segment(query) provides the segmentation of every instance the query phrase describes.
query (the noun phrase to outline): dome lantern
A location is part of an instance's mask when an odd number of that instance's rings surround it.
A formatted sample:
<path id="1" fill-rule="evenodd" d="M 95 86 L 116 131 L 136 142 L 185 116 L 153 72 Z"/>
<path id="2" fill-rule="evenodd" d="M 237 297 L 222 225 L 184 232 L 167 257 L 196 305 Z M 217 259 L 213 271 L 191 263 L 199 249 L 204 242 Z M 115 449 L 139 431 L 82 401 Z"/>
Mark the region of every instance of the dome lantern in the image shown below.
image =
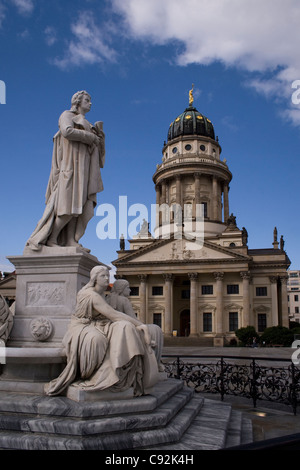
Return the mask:
<path id="1" fill-rule="evenodd" d="M 193 83 L 192 88 L 189 92 L 189 105 L 184 112 L 179 115 L 170 125 L 168 132 L 168 142 L 178 137 L 194 135 L 201 136 L 209 137 L 215 140 L 215 134 L 213 125 L 211 121 L 205 116 L 199 112 L 193 105 L 194 101 L 193 92 L 194 85 Z"/>

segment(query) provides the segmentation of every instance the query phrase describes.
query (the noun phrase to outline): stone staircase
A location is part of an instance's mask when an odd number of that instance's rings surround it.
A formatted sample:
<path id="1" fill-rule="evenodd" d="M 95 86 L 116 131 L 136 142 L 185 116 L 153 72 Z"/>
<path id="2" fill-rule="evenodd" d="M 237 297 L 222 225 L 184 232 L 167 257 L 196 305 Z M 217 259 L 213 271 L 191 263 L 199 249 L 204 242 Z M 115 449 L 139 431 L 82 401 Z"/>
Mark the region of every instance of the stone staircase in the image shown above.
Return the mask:
<path id="1" fill-rule="evenodd" d="M 213 450 L 222 449 L 252 441 L 252 430 L 249 422 L 245 420 L 240 412 L 232 410 L 231 405 L 214 400 L 207 399 L 195 393 L 178 380 L 168 379 L 158 383 L 148 394 L 142 397 L 134 398 L 77 402 L 66 397 L 49 397 L 30 394 L 0 392 L 0 449 L 37 450 L 95 450 L 162 449 L 191 450 L 204 449 Z"/>

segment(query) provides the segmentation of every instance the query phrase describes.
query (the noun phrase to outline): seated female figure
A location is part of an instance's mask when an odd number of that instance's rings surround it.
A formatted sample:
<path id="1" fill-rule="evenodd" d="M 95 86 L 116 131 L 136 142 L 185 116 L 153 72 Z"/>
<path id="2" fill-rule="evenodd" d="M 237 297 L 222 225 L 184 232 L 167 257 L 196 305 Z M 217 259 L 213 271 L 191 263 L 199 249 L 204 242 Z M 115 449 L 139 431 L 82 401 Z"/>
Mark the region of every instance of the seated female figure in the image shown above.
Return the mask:
<path id="1" fill-rule="evenodd" d="M 90 282 L 78 292 L 76 309 L 62 343 L 66 349 L 67 365 L 58 378 L 51 381 L 45 388 L 45 394 L 50 395 L 57 395 L 62 393 L 70 384 L 74 384 L 84 390 L 98 390 L 123 391 L 133 386 L 135 396 L 143 395 L 145 387 L 153 386 L 158 379 L 157 372 L 156 360 L 150 346 L 151 341 L 146 325 L 143 325 L 140 321 L 114 309 L 108 305 L 103 296 L 109 282 L 109 273 L 107 268 L 103 266 L 97 266 L 91 270 Z"/>

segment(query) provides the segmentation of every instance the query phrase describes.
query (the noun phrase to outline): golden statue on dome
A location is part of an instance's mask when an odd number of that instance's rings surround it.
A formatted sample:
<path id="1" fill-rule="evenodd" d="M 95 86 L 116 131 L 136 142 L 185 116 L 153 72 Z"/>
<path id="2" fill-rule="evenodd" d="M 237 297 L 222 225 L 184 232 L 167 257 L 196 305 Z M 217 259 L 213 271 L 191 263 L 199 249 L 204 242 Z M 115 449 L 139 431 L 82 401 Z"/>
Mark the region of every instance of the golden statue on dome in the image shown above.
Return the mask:
<path id="1" fill-rule="evenodd" d="M 193 106 L 194 99 L 193 94 L 194 84 L 192 84 L 192 88 L 189 92 L 189 105 L 190 107 Z"/>

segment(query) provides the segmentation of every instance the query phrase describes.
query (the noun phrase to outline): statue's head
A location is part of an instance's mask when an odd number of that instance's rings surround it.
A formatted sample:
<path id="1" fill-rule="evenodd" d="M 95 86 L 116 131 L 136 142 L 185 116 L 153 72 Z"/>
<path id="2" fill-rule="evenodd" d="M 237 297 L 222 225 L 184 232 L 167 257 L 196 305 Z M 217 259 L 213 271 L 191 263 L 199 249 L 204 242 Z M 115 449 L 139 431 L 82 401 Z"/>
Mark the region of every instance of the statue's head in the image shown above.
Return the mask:
<path id="1" fill-rule="evenodd" d="M 89 285 L 91 286 L 95 286 L 97 279 L 98 275 L 103 272 L 109 274 L 109 271 L 107 267 L 105 266 L 95 266 L 90 272 L 90 280 Z"/>
<path id="2" fill-rule="evenodd" d="M 129 283 L 127 280 L 123 279 L 119 279 L 115 281 L 113 285 L 112 292 L 114 292 L 118 294 L 118 295 L 122 295 L 126 296 L 126 297 L 130 295 L 130 288 Z"/>
<path id="3" fill-rule="evenodd" d="M 71 111 L 74 112 L 78 112 L 78 109 L 82 101 L 83 97 L 83 96 L 87 95 L 91 100 L 91 96 L 84 90 L 76 92 L 72 97 L 71 102 Z"/>

